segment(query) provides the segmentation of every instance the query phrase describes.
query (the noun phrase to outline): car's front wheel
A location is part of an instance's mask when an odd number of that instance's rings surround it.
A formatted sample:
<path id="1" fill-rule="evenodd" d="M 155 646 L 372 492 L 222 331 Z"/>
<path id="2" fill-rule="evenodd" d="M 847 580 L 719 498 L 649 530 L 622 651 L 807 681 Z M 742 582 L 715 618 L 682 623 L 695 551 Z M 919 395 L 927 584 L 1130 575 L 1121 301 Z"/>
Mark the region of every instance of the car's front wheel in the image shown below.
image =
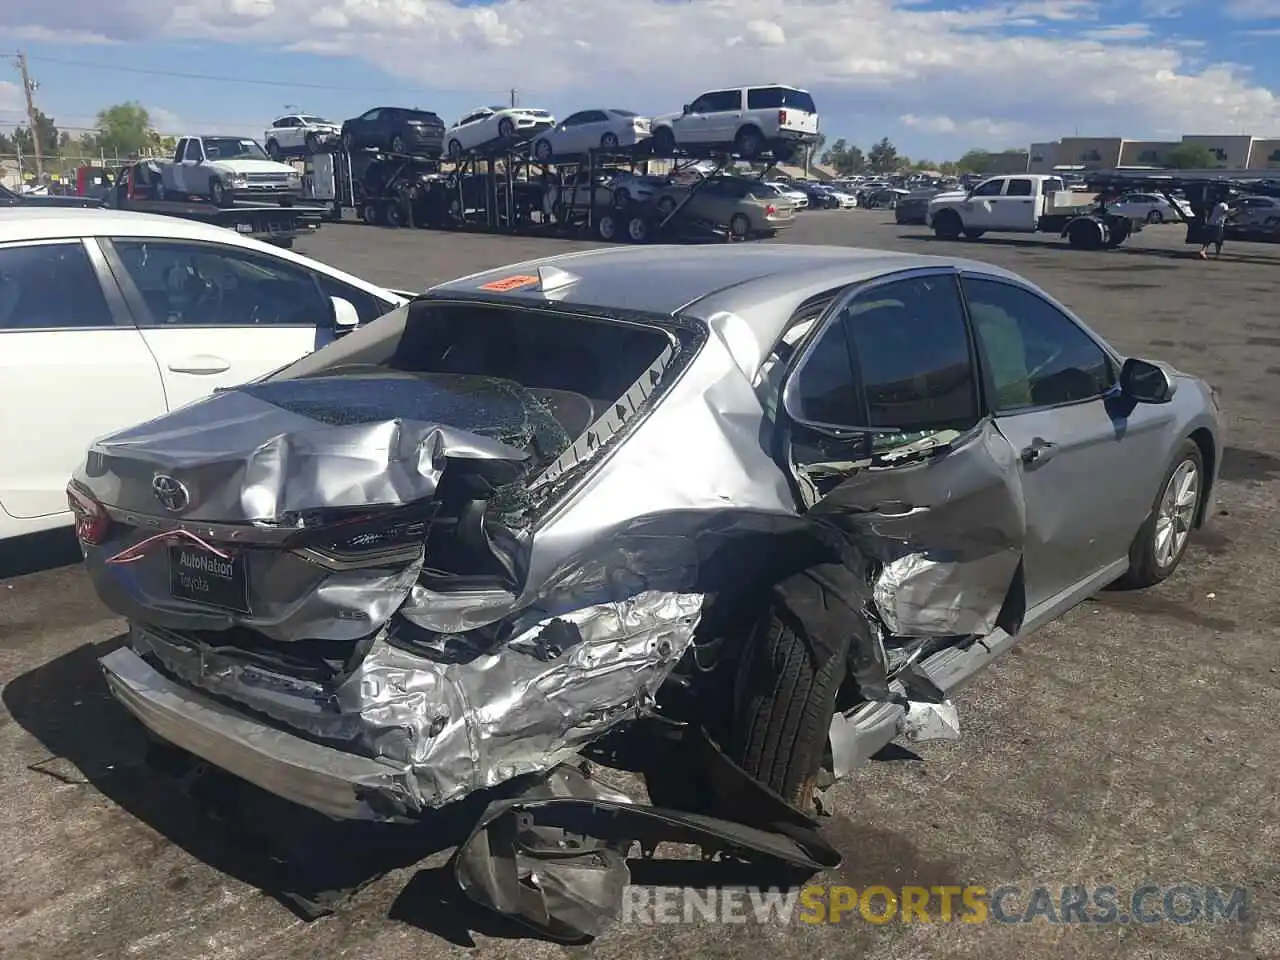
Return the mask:
<path id="1" fill-rule="evenodd" d="M 1206 483 L 1203 458 L 1200 448 L 1192 439 L 1183 442 L 1166 473 L 1151 512 L 1136 536 L 1130 551 L 1130 569 L 1119 582 L 1125 587 L 1138 588 L 1152 586 L 1165 580 L 1176 570 L 1182 559 L 1198 514 Z"/>

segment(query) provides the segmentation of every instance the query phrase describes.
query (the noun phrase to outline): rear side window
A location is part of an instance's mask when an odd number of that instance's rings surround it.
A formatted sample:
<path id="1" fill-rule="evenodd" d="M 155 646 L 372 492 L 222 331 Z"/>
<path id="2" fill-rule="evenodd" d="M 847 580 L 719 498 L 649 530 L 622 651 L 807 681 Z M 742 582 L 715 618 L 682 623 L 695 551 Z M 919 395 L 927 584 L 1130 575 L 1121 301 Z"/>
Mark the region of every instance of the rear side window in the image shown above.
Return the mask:
<path id="1" fill-rule="evenodd" d="M 817 113 L 813 98 L 807 92 L 780 87 L 751 88 L 748 92 L 748 109 L 783 109 L 788 108 L 811 113 Z"/>
<path id="2" fill-rule="evenodd" d="M 878 286 L 853 300 L 842 313 L 864 397 L 865 411 L 863 422 L 867 427 L 905 432 L 930 429 L 969 429 L 979 418 L 977 381 L 960 294 L 954 276 L 940 275 L 911 278 Z"/>
<path id="3" fill-rule="evenodd" d="M 406 119 L 412 120 L 416 120 L 428 123 L 440 122 L 438 116 L 432 112 L 428 111 L 407 111 Z"/>
<path id="4" fill-rule="evenodd" d="M 80 241 L 69 241 L 64 243 L 38 244 L 0 248 L 0 331 L 11 330 L 105 328 L 114 326 L 114 321 L 97 276 Z"/>
<path id="5" fill-rule="evenodd" d="M 1015 178 L 1009 181 L 1006 196 L 1025 197 L 1030 197 L 1034 194 L 1033 183 L 1030 179 Z"/>

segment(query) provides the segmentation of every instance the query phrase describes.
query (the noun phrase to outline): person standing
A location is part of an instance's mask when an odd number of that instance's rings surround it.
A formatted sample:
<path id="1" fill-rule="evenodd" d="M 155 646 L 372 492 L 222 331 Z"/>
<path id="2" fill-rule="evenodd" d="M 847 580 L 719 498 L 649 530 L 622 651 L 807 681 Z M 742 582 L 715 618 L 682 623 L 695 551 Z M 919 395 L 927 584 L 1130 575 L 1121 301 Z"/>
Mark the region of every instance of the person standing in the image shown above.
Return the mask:
<path id="1" fill-rule="evenodd" d="M 1199 259 L 1208 259 L 1208 250 L 1211 245 L 1215 247 L 1214 256 L 1215 260 L 1219 257 L 1224 243 L 1226 222 L 1229 216 L 1230 210 L 1225 197 L 1221 197 L 1214 203 L 1207 220 L 1207 230 L 1204 241 L 1198 253 Z"/>

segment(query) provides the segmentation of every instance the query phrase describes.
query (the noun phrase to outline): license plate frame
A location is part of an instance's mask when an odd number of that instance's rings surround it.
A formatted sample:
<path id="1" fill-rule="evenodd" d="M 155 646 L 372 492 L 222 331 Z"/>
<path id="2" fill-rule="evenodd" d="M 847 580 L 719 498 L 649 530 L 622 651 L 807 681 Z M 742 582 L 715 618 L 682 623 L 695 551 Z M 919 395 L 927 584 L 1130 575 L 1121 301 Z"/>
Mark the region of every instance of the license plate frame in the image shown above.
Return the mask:
<path id="1" fill-rule="evenodd" d="M 194 544 L 173 544 L 168 547 L 169 581 L 170 595 L 176 600 L 226 612 L 250 614 L 251 610 L 248 600 L 248 556 L 242 551 L 230 554 L 224 559 Z"/>

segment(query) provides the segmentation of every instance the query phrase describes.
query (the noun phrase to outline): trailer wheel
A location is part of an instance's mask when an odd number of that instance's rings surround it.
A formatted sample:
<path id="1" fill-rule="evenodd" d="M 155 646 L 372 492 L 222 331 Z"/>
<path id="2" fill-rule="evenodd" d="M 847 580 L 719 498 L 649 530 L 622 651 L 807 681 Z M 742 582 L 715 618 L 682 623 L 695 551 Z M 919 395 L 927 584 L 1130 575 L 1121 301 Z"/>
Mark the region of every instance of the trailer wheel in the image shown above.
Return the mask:
<path id="1" fill-rule="evenodd" d="M 406 219 L 405 212 L 401 203 L 397 201 L 387 203 L 384 217 L 385 225 L 391 228 L 400 228 L 406 226 Z"/>
<path id="2" fill-rule="evenodd" d="M 627 222 L 627 236 L 630 241 L 634 243 L 644 243 L 648 241 L 650 234 L 650 226 L 648 221 L 643 215 L 633 215 Z"/>
<path id="3" fill-rule="evenodd" d="M 594 221 L 596 236 L 604 242 L 615 242 L 618 238 L 620 225 L 618 215 L 612 211 L 605 210 L 597 214 Z"/>
<path id="4" fill-rule="evenodd" d="M 958 214 L 950 210 L 942 210 L 934 218 L 933 227 L 936 238 L 943 240 L 957 240 L 963 232 L 963 222 Z"/>
<path id="5" fill-rule="evenodd" d="M 378 205 L 372 201 L 367 201 L 360 206 L 360 219 L 365 223 L 369 225 L 379 225 L 381 221 L 380 211 Z"/>
<path id="6" fill-rule="evenodd" d="M 1067 229 L 1067 238 L 1070 245 L 1075 248 L 1085 250 L 1096 250 L 1101 248 L 1105 241 L 1104 233 L 1102 225 L 1096 221 L 1084 219 L 1075 220 Z"/>

